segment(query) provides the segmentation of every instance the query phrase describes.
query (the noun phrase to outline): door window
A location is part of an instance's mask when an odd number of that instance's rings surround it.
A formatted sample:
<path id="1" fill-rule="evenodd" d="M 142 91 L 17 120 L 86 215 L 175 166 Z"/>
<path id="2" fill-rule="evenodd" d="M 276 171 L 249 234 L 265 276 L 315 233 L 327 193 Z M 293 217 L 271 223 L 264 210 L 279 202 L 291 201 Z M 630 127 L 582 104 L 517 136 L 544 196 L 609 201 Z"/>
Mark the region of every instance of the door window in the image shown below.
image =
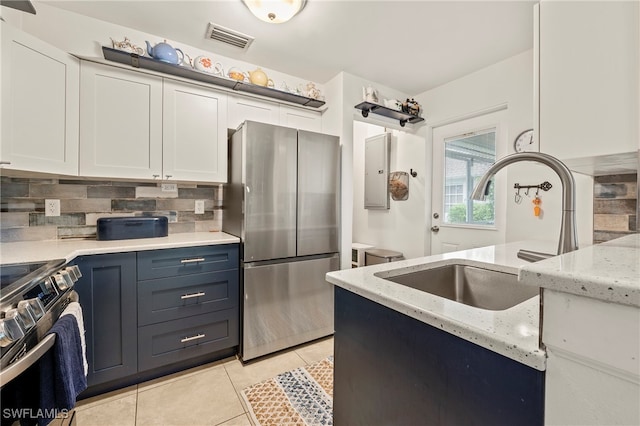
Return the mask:
<path id="1" fill-rule="evenodd" d="M 443 196 L 444 223 L 453 224 L 494 227 L 495 223 L 495 206 L 493 185 L 490 186 L 490 192 L 484 201 L 471 200 L 470 195 L 479 179 L 496 160 L 496 128 L 492 127 L 484 130 L 462 134 L 445 139 L 445 166 Z"/>

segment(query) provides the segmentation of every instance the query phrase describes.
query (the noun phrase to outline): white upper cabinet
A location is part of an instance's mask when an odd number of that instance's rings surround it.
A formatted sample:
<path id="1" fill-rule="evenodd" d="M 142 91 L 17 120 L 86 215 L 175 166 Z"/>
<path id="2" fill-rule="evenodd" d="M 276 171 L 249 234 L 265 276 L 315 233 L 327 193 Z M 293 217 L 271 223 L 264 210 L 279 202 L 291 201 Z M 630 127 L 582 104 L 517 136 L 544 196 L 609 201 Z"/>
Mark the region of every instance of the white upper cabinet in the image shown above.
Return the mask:
<path id="1" fill-rule="evenodd" d="M 229 117 L 228 126 L 232 129 L 237 129 L 240 124 L 246 120 L 255 121 L 270 124 L 278 125 L 280 118 L 280 106 L 278 103 L 270 102 L 259 99 L 254 99 L 242 96 L 231 95 L 229 98 L 229 108 L 228 106 Z"/>
<path id="2" fill-rule="evenodd" d="M 0 160 L 5 163 L 4 168 L 69 175 L 78 175 L 79 83 L 79 63 L 78 59 L 36 38 L 2 22 L 2 124 Z"/>
<path id="3" fill-rule="evenodd" d="M 134 71 L 82 61 L 81 73 L 80 175 L 94 177 L 223 182 L 227 181 L 227 95 L 207 88 Z"/>
<path id="4" fill-rule="evenodd" d="M 539 44 L 536 54 L 539 64 L 539 138 L 541 151 L 563 159 L 569 159 L 637 152 L 639 136 L 640 75 L 639 64 L 640 47 L 638 2 L 588 2 L 541 1 L 539 5 Z"/>
<path id="5" fill-rule="evenodd" d="M 246 120 L 278 125 L 297 129 L 317 132 L 321 132 L 322 128 L 322 115 L 320 111 L 314 111 L 302 108 L 298 108 L 272 102 L 240 96 L 232 95 L 229 99 L 229 128 L 236 129 L 240 124 Z"/>
<path id="6" fill-rule="evenodd" d="M 162 177 L 162 78 L 145 74 L 83 61 L 81 65 L 80 118 L 80 175 L 95 177 L 151 179 Z"/>
<path id="7" fill-rule="evenodd" d="M 215 182 L 227 182 L 227 95 L 203 87 L 165 79 L 164 84 L 163 113 L 163 174 L 165 179 Z"/>
<path id="8" fill-rule="evenodd" d="M 318 132 L 322 132 L 322 116 L 320 112 L 290 107 L 285 105 L 280 105 L 280 125 L 297 129 Z"/>

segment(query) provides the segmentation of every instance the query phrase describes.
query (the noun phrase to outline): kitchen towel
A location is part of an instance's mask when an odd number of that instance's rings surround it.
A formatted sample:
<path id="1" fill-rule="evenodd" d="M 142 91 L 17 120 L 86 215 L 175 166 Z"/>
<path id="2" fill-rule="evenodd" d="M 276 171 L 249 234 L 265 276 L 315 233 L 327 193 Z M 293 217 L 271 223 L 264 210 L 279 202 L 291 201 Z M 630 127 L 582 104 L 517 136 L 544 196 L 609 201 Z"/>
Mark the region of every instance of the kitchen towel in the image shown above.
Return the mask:
<path id="1" fill-rule="evenodd" d="M 40 360 L 40 408 L 43 413 L 63 413 L 75 407 L 76 398 L 87 386 L 86 376 L 84 372 L 83 357 L 83 352 L 78 325 L 75 315 L 62 315 L 50 329 L 49 334 L 55 333 L 56 337 L 54 346 Z M 51 422 L 51 415 L 38 417 L 38 424 L 44 426 Z"/>
<path id="2" fill-rule="evenodd" d="M 67 315 L 73 315 L 76 319 L 79 331 L 82 349 L 83 361 L 85 377 L 88 373 L 88 364 L 86 356 L 86 350 L 85 331 L 83 319 L 83 314 L 81 306 L 78 302 L 71 302 L 63 312 L 60 316 Z"/>

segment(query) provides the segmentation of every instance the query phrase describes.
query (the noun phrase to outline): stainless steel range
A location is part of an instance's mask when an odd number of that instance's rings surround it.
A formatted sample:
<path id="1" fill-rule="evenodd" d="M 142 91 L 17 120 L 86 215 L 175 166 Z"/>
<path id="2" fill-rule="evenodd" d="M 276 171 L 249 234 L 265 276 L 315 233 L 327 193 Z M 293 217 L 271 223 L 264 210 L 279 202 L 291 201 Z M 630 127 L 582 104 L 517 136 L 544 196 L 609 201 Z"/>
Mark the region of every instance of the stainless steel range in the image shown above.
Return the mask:
<path id="1" fill-rule="evenodd" d="M 46 335 L 70 301 L 77 300 L 77 295 L 73 289 L 74 284 L 81 276 L 78 266 L 66 266 L 66 261 L 62 259 L 45 262 L 0 265 L 0 348 L 1 352 L 0 367 L 0 381 L 1 387 L 5 386 L 36 362 L 54 344 L 55 334 Z"/>

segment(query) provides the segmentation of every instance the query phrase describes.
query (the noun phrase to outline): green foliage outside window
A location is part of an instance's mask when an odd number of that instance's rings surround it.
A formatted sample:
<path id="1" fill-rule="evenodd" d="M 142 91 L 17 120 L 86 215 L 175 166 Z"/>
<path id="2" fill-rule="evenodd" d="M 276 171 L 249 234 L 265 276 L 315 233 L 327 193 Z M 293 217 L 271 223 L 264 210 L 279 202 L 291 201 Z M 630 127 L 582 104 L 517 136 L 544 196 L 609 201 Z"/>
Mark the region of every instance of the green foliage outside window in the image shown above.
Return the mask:
<path id="1" fill-rule="evenodd" d="M 466 204 L 462 203 L 450 206 L 448 214 L 448 223 L 455 223 L 486 224 L 493 224 L 495 219 L 494 192 L 494 186 L 493 183 L 490 187 L 489 194 L 487 195 L 486 202 L 474 202 L 473 207 L 473 216 L 472 220 L 467 220 L 466 213 L 467 209 Z"/>

